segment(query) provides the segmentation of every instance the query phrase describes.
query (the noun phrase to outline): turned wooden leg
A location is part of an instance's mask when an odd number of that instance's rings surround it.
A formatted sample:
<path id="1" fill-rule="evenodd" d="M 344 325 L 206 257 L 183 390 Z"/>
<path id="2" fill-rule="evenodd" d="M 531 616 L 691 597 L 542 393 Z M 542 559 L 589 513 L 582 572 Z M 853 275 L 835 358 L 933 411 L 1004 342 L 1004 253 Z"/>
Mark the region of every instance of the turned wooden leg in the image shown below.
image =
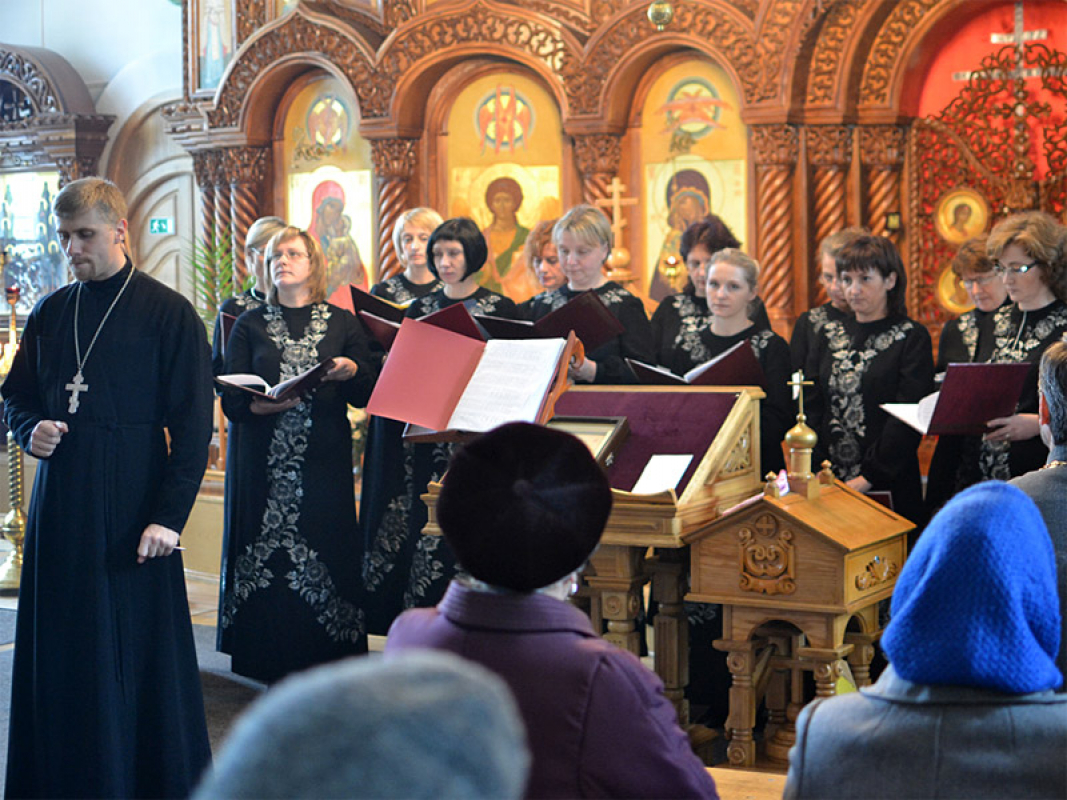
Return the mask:
<path id="1" fill-rule="evenodd" d="M 607 630 L 604 634 L 605 640 L 640 657 L 640 636 L 637 630 L 636 621 L 640 605 L 640 591 L 647 579 L 643 569 L 643 558 L 646 548 L 621 545 L 604 545 L 590 558 L 596 574 L 587 574 L 586 579 L 591 589 L 598 595 L 600 611 L 607 623 Z"/>
<path id="2" fill-rule="evenodd" d="M 730 743 L 727 748 L 727 756 L 729 765 L 739 767 L 750 767 L 755 764 L 756 752 L 753 734 L 756 700 L 753 682 L 754 656 L 754 646 L 752 642 L 727 642 L 719 639 L 715 646 L 728 651 L 727 664 L 732 676 L 732 683 L 729 694 L 729 715 L 727 721 L 727 728 L 730 733 Z"/>
<path id="3" fill-rule="evenodd" d="M 651 598 L 659 604 L 654 621 L 655 644 L 654 657 L 654 668 L 664 684 L 666 695 L 675 707 L 681 725 L 685 726 L 689 720 L 689 706 L 684 694 L 688 681 L 688 626 L 684 614 L 683 599 L 686 588 L 686 579 L 682 550 L 666 550 L 649 561 L 649 568 L 652 578 Z"/>
<path id="4" fill-rule="evenodd" d="M 847 659 L 858 688 L 871 685 L 870 669 L 875 653 L 875 644 L 881 633 L 867 634 L 855 632 L 845 633 L 844 640 L 847 644 L 853 645 L 853 651 L 848 655 Z"/>

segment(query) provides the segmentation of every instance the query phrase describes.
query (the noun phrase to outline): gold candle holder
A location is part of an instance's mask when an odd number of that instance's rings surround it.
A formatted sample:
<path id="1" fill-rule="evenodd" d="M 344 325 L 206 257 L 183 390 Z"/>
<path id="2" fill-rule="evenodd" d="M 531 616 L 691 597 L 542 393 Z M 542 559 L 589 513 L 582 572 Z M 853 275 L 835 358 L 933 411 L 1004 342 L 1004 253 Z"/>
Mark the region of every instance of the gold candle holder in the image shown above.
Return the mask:
<path id="1" fill-rule="evenodd" d="M 5 516 L 0 530 L 5 538 L 12 543 L 13 548 L 0 569 L 0 594 L 18 594 L 20 588 L 23 559 L 23 548 L 26 526 L 26 516 L 23 510 L 24 478 L 24 454 L 22 449 L 15 441 L 13 434 L 9 430 L 7 434 L 10 510 Z M 6 377 L 10 369 L 18 344 L 16 306 L 21 292 L 17 286 L 7 287 L 6 296 L 10 308 L 8 344 L 3 348 L 3 356 L 0 360 L 0 374 Z M 5 266 L 9 257 L 4 251 L 0 256 L 0 265 Z"/>

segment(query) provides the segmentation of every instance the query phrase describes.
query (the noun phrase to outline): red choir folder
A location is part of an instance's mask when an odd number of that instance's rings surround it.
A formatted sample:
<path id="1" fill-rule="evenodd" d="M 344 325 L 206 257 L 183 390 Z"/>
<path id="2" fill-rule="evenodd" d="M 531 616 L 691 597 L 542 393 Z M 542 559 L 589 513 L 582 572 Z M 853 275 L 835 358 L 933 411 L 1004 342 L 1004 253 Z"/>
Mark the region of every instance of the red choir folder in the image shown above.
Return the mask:
<path id="1" fill-rule="evenodd" d="M 551 312 L 537 322 L 519 321 L 476 315 L 476 319 L 494 339 L 565 338 L 572 330 L 582 343 L 586 352 L 590 352 L 606 344 L 623 332 L 623 326 L 611 313 L 597 294 L 591 290 L 582 293 L 561 307 Z"/>
<path id="2" fill-rule="evenodd" d="M 566 340 L 482 341 L 418 320 L 404 319 L 367 406 L 368 413 L 406 422 L 427 430 L 417 438 L 428 440 L 455 438 L 454 432 L 483 432 L 509 421 L 545 422 L 552 415 L 555 399 L 567 386 L 567 366 L 576 343 L 573 335 Z"/>
<path id="3" fill-rule="evenodd" d="M 925 435 L 981 435 L 987 431 L 986 424 L 989 420 L 1014 415 L 1031 365 L 1027 363 L 954 363 L 948 365 L 940 391 L 923 398 L 919 403 L 883 403 L 880 407 Z"/>
<path id="4" fill-rule="evenodd" d="M 464 304 L 454 304 L 423 317 L 419 321 L 439 327 L 479 341 L 485 340 L 477 324 Z M 400 320 L 395 321 L 361 310 L 359 316 L 365 328 L 387 351 L 391 349 L 401 324 Z"/>
<path id="5" fill-rule="evenodd" d="M 349 286 L 353 309 L 357 312 L 364 311 L 385 319 L 399 323 L 404 318 L 406 310 L 409 304 L 397 304 L 375 296 L 353 285 Z"/>
<path id="6" fill-rule="evenodd" d="M 657 385 L 736 386 L 759 386 L 765 389 L 765 376 L 748 340 L 744 339 L 718 356 L 691 369 L 683 376 L 679 376 L 664 368 L 627 358 L 627 362 L 638 379 L 642 384 Z"/>

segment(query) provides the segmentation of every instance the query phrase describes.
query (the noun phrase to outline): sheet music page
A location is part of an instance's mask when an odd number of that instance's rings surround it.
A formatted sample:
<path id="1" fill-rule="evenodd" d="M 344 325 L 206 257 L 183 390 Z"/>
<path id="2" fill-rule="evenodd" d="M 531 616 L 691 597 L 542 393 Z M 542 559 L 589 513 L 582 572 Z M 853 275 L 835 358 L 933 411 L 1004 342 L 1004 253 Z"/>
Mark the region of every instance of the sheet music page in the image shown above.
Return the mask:
<path id="1" fill-rule="evenodd" d="M 652 494 L 672 489 L 676 489 L 693 458 L 692 454 L 661 454 L 651 456 L 631 492 L 638 494 Z"/>
<path id="2" fill-rule="evenodd" d="M 550 388 L 566 343 L 564 339 L 545 339 L 513 340 L 495 339 L 487 342 L 481 360 L 457 405 L 449 422 L 449 428 L 466 431 L 483 432 L 505 423 L 515 421 L 535 421 L 543 400 Z"/>

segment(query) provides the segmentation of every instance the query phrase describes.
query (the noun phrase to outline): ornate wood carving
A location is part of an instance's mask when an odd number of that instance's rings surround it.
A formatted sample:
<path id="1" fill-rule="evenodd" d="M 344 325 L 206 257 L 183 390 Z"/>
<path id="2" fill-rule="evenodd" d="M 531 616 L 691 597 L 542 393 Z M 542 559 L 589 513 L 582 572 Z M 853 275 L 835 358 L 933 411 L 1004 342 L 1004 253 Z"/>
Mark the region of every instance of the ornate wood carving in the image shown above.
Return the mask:
<path id="1" fill-rule="evenodd" d="M 285 23 L 255 39 L 231 66 L 231 70 L 220 92 L 217 106 L 208 112 L 209 125 L 214 128 L 236 126 L 241 108 L 257 76 L 280 58 L 295 53 L 318 53 L 335 63 L 343 72 L 357 93 L 363 111 L 376 100 L 379 107 L 385 102 L 377 95 L 385 89 L 371 68 L 369 56 L 357 41 L 349 38 L 336 28 L 315 24 L 298 10 L 289 14 Z M 396 82 L 390 82 L 388 92 L 389 97 Z"/>
<path id="2" fill-rule="evenodd" d="M 267 22 L 267 11 L 266 0 L 238 0 L 239 10 L 237 16 L 237 43 L 238 47 L 251 37 L 259 27 Z"/>
<path id="3" fill-rule="evenodd" d="M 770 595 L 791 594 L 796 591 L 793 534 L 788 528 L 780 526 L 779 521 L 773 514 L 765 513 L 756 518 L 752 524 L 741 527 L 738 531 L 740 568 L 739 585 L 742 590 Z"/>
<path id="4" fill-rule="evenodd" d="M 899 572 L 899 565 L 887 559 L 877 556 L 868 563 L 863 571 L 855 577 L 855 587 L 862 591 L 870 589 L 894 579 Z"/>
<path id="5" fill-rule="evenodd" d="M 888 104 L 891 78 L 902 48 L 908 37 L 917 27 L 922 17 L 943 0 L 903 0 L 890 14 L 880 30 L 868 55 L 860 87 L 860 105 Z"/>
<path id="6" fill-rule="evenodd" d="M 575 31 L 587 36 L 595 30 L 595 26 L 589 16 L 577 10 L 573 6 L 558 0 L 522 0 L 518 2 L 513 2 L 513 5 L 535 12 L 543 14 L 566 25 Z"/>
<path id="7" fill-rule="evenodd" d="M 260 215 L 258 199 L 261 195 L 269 161 L 268 148 L 236 147 L 226 149 L 221 152 L 219 176 L 229 182 L 229 197 L 231 214 L 229 235 L 232 247 L 235 289 L 243 284 L 247 276 L 244 248 L 248 228 Z"/>
<path id="8" fill-rule="evenodd" d="M 64 156 L 55 159 L 55 163 L 60 175 L 60 182 L 61 186 L 77 179 L 97 175 L 98 158 L 94 156 L 90 157 L 77 157 Z"/>
<path id="9" fill-rule="evenodd" d="M 783 46 L 788 30 L 777 16 L 765 26 L 766 41 L 762 35 L 757 42 L 750 25 L 744 24 L 739 16 L 719 6 L 711 7 L 693 2 L 676 2 L 672 30 L 684 31 L 696 38 L 715 42 L 717 49 L 724 53 L 741 78 L 743 94 L 750 103 L 773 96 L 777 91 L 778 73 L 771 74 L 769 65 L 760 61 L 765 58 L 777 61 L 782 56 L 774 51 L 774 47 Z M 594 114 L 598 109 L 606 78 L 631 50 L 645 42 L 651 34 L 645 14 L 646 6 L 642 4 L 616 19 L 595 41 L 595 48 L 582 59 L 567 52 L 559 71 L 564 82 L 572 114 Z M 779 0 L 794 6 L 798 0 Z"/>
<path id="10" fill-rule="evenodd" d="M 391 28 L 395 28 L 407 22 L 416 16 L 417 10 L 413 0 L 389 0 L 389 2 L 384 2 L 384 20 L 387 27 Z"/>
<path id="11" fill-rule="evenodd" d="M 843 78 L 840 73 L 847 43 L 852 35 L 860 12 L 866 0 L 839 0 L 827 12 L 825 21 L 820 31 L 814 50 L 809 71 L 807 89 L 807 103 L 812 104 L 828 104 L 833 102 L 835 90 Z"/>
<path id="12" fill-rule="evenodd" d="M 915 122 L 909 144 L 913 174 L 909 193 L 912 204 L 909 235 L 910 301 L 918 318 L 934 327 L 946 316 L 935 291 L 942 271 L 954 253 L 956 245 L 945 241 L 936 231 L 934 219 L 945 191 L 964 186 L 984 196 L 993 219 L 1012 210 L 1039 208 L 1061 218 L 1067 209 L 1062 173 L 1067 153 L 1067 132 L 1061 122 L 1067 112 L 1067 52 L 1053 51 L 1041 44 L 1029 41 L 1021 50 L 1009 45 L 985 57 L 958 96 L 935 118 Z M 1038 181 L 1034 154 L 1043 152 L 1050 166 L 1049 177 Z M 1048 99 L 1040 99 L 1036 93 L 1039 84 Z"/>
<path id="13" fill-rule="evenodd" d="M 0 79 L 15 83 L 28 95 L 37 113 L 64 111 L 57 88 L 30 57 L 16 51 L 0 47 Z"/>
<path id="14" fill-rule="evenodd" d="M 542 62 L 550 71 L 561 72 L 564 66 L 566 46 L 557 28 L 529 19 L 511 17 L 494 6 L 479 2 L 449 16 L 426 15 L 424 22 L 417 19 L 380 53 L 380 69 L 368 78 L 372 85 L 365 87 L 353 82 L 361 101 L 363 117 L 386 117 L 393 90 L 399 78 L 420 60 L 447 49 L 466 44 L 502 43 L 523 51 L 533 58 Z"/>
<path id="15" fill-rule="evenodd" d="M 762 297 L 769 310 L 775 311 L 778 318 L 793 316 L 793 232 L 792 228 L 794 172 L 799 150 L 798 133 L 795 127 L 787 125 L 758 125 L 751 128 L 752 151 L 756 162 L 758 206 L 760 210 L 760 224 L 758 234 L 758 249 L 762 272 Z"/>
<path id="16" fill-rule="evenodd" d="M 401 265 L 393 244 L 392 231 L 401 214 L 411 205 L 408 195 L 409 182 L 417 164 L 418 141 L 407 139 L 384 139 L 371 141 L 373 163 L 379 191 L 379 249 L 378 280 L 383 280 L 401 271 Z"/>
<path id="17" fill-rule="evenodd" d="M 613 134 L 593 134 L 574 137 L 574 150 L 580 175 L 582 179 L 583 201 L 592 205 L 610 195 L 609 186 L 613 177 L 617 175 L 621 159 L 621 138 Z"/>

